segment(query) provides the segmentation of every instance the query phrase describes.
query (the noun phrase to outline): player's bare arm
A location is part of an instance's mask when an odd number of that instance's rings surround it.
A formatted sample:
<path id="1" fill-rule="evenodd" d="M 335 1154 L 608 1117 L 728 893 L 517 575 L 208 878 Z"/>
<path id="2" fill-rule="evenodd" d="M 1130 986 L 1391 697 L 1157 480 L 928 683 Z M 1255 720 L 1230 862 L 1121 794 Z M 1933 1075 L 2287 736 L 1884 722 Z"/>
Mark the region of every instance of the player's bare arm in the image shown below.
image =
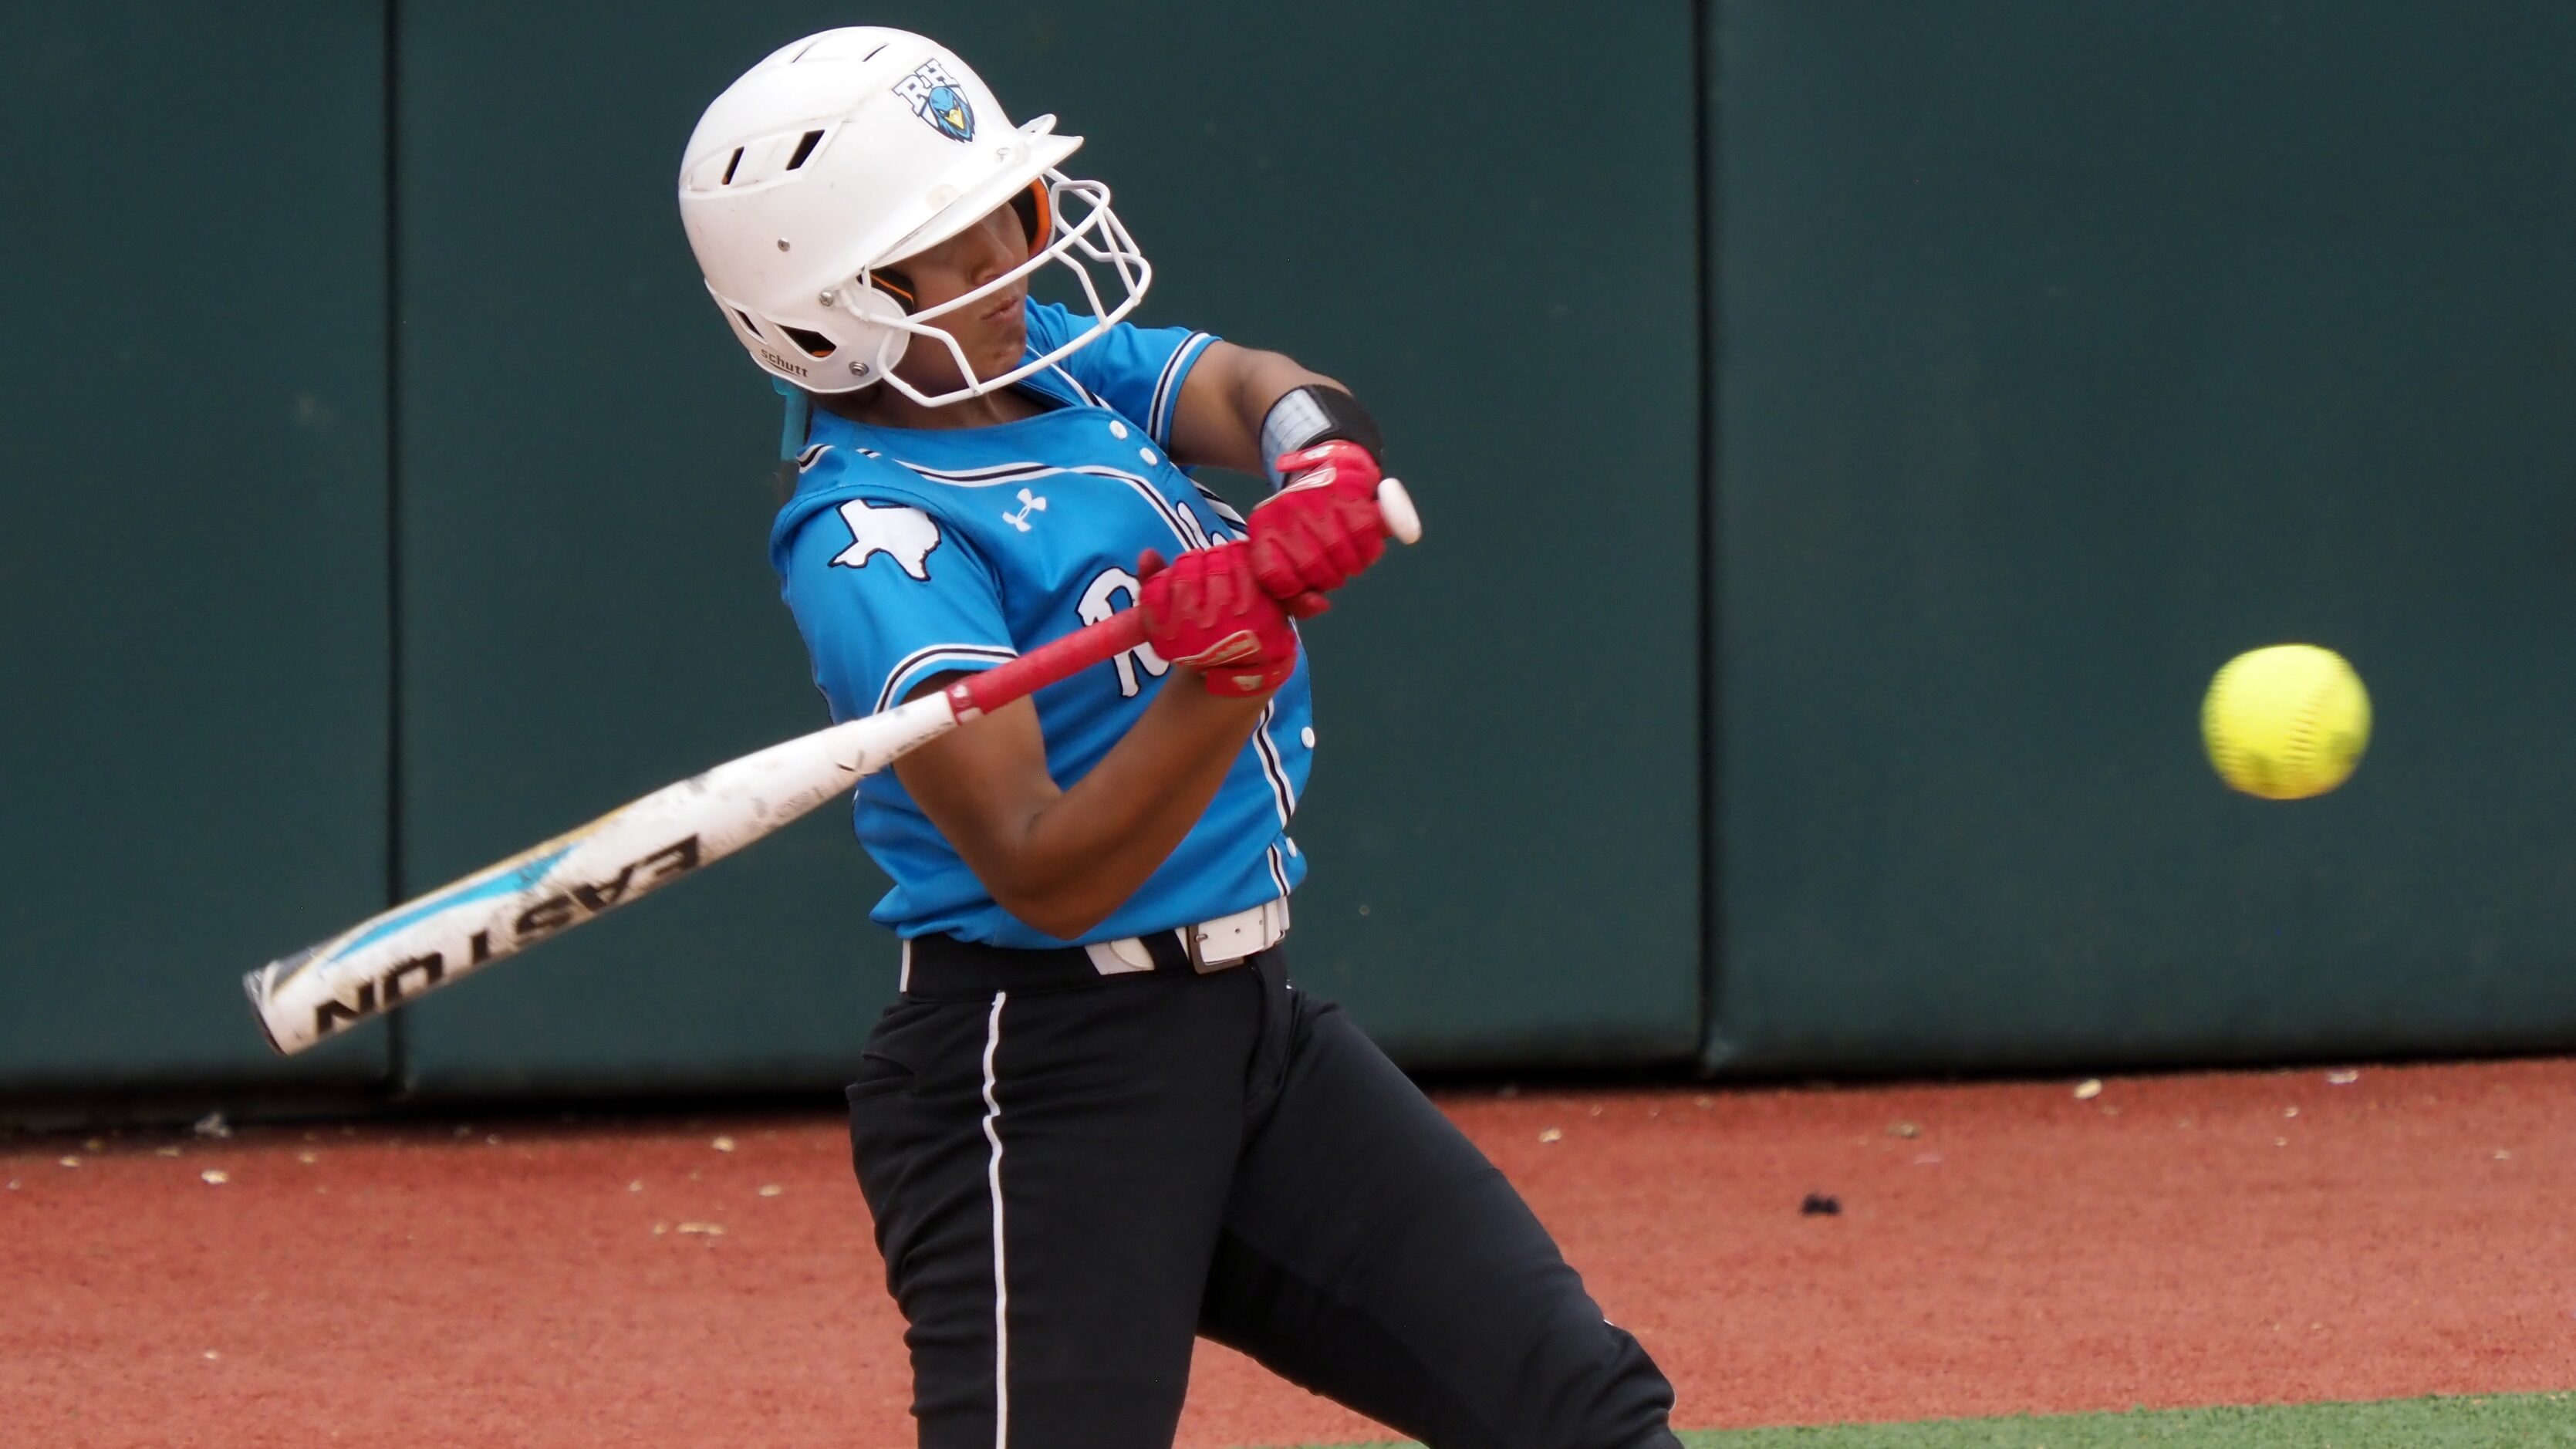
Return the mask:
<path id="1" fill-rule="evenodd" d="M 1187 687 L 1164 689 L 1100 765 L 1066 791 L 1049 774 L 1035 706 L 1019 701 L 970 730 L 960 730 L 898 762 L 897 774 L 914 799 L 1004 908 L 1043 932 L 1065 939 L 1078 938 L 1126 901 L 1167 858 L 1206 809 L 1260 716 L 1267 697 L 1230 698 Z"/>
<path id="2" fill-rule="evenodd" d="M 1139 604 L 1157 652 L 1186 674 L 1161 690 L 1118 744 L 1068 792 L 1051 777 L 1035 707 L 1025 700 L 996 715 L 985 730 L 959 732 L 899 762 L 898 773 L 913 797 L 999 904 L 1031 925 L 1061 938 L 1078 938 L 1126 902 L 1165 861 L 1203 815 L 1276 690 L 1295 669 L 1299 644 L 1279 604 L 1253 578 L 1244 544 L 1231 543 L 1189 554 L 1174 566 L 1151 554 L 1138 562 L 1145 583 Z"/>
<path id="3" fill-rule="evenodd" d="M 1262 453 L 1262 422 L 1281 399 L 1299 387 L 1318 386 L 1349 392 L 1339 381 L 1307 368 L 1284 354 L 1250 348 L 1220 340 L 1210 344 L 1195 365 L 1181 392 L 1171 430 L 1171 452 L 1183 464 L 1219 466 L 1257 475 L 1267 472 L 1274 460 Z"/>

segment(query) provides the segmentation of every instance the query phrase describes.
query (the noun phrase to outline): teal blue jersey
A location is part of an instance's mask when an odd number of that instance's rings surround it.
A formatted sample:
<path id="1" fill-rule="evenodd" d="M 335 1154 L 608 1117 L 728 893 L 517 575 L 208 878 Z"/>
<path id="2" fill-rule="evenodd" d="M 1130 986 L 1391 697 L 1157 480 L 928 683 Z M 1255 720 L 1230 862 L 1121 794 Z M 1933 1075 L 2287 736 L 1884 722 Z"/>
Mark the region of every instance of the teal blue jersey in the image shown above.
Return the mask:
<path id="1" fill-rule="evenodd" d="M 873 427 L 791 404 L 789 439 L 800 477 L 771 532 L 771 556 L 836 722 L 891 708 L 939 675 L 983 670 L 1137 603 L 1136 557 L 1148 548 L 1168 556 L 1242 537 L 1243 519 L 1165 454 L 1180 387 L 1211 340 L 1207 333 L 1121 326 L 1020 386 L 1053 407 L 1036 417 L 982 429 L 914 430 Z M 868 778 L 855 793 L 857 835 L 895 883 L 872 916 L 906 938 L 931 933 L 1025 949 L 1110 940 L 1207 921 L 1289 894 L 1306 867 L 1287 831 L 1315 746 L 1308 672 L 1304 663 L 1274 696 L 1203 818 L 1131 899 L 1077 943 L 1045 935 L 1002 910 L 889 771 Z M 1130 729 L 1171 671 L 1147 646 L 1038 693 L 1035 700 L 1051 775 L 1066 786 L 1086 775 Z M 1034 302 L 1027 307 L 1029 357 L 1051 349 L 1089 321 Z"/>

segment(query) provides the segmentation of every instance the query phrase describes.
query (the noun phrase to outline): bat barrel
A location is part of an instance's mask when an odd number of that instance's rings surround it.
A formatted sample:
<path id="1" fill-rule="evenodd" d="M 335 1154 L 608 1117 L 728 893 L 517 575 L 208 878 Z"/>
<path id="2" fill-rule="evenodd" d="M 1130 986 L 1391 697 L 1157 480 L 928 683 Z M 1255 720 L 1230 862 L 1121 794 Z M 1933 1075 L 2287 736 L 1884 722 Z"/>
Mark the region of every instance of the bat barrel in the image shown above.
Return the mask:
<path id="1" fill-rule="evenodd" d="M 957 722 L 946 698 L 934 696 L 788 741 L 655 792 L 579 829 L 403 905 L 246 976 L 244 986 L 272 1048 L 290 1055 L 614 908 L 626 905 L 791 823 Z"/>

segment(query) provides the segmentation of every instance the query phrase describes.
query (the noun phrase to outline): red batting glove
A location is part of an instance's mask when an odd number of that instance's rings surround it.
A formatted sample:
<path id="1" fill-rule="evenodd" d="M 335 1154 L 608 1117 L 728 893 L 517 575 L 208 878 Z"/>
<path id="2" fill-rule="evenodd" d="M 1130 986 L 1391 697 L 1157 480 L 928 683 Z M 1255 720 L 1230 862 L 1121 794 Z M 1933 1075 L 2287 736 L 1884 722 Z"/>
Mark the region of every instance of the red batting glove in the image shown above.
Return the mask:
<path id="1" fill-rule="evenodd" d="M 1385 527 L 1376 497 L 1382 474 L 1377 460 L 1361 445 L 1338 438 L 1280 457 L 1275 466 L 1286 481 L 1280 491 L 1254 508 L 1248 520 L 1252 572 L 1274 599 L 1297 602 L 1292 611 L 1303 618 L 1324 611 L 1323 594 L 1338 588 L 1375 562 L 1383 554 Z"/>
<path id="2" fill-rule="evenodd" d="M 1292 675 L 1298 658 L 1298 640 L 1281 603 L 1262 588 L 1249 567 L 1249 548 L 1239 542 L 1184 553 L 1168 567 L 1154 550 L 1140 554 L 1137 569 L 1149 642 L 1161 658 L 1199 673 L 1209 694 L 1240 698 L 1257 697 L 1275 690 Z"/>

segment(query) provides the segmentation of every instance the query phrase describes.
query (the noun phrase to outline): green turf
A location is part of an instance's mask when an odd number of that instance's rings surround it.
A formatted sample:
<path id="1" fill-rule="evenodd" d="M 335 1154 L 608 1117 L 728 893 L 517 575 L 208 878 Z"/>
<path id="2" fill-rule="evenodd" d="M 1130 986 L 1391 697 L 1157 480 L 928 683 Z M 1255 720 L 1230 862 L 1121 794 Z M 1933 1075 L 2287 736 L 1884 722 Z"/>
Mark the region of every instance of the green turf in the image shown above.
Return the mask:
<path id="1" fill-rule="evenodd" d="M 2249 1408 L 2230 1408 L 1686 1433 L 1681 1436 L 1688 1449 L 2125 1449 L 2145 1445 L 2224 1449 L 2576 1449 L 2576 1393 L 2431 1398 L 2363 1404 L 2310 1404 Z M 1406 1449 L 1392 1443 L 1329 1449 Z"/>

